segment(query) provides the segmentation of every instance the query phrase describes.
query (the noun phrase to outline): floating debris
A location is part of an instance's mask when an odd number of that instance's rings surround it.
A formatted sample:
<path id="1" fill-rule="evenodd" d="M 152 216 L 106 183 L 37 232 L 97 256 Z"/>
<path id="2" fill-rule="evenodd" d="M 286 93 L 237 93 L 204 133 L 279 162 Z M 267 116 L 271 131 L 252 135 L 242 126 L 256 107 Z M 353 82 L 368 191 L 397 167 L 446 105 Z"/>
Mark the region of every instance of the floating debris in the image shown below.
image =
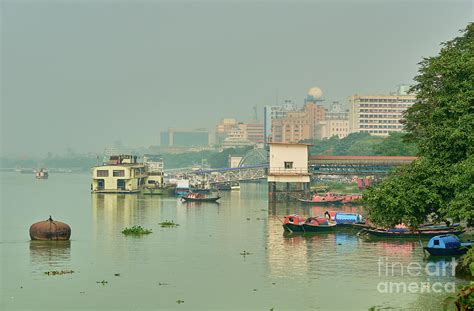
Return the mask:
<path id="1" fill-rule="evenodd" d="M 85 294 L 85 291 L 81 291 L 80 294 Z"/>
<path id="2" fill-rule="evenodd" d="M 116 273 L 113 275 L 119 277 L 120 275 L 120 273 Z"/>
<path id="3" fill-rule="evenodd" d="M 97 283 L 101 283 L 103 285 L 108 284 L 108 281 L 104 280 L 100 281 L 95 282 Z"/>
<path id="4" fill-rule="evenodd" d="M 248 255 L 249 255 L 253 254 L 245 250 L 239 254 L 243 256 L 244 256 L 244 257 Z"/>
<path id="5" fill-rule="evenodd" d="M 179 304 L 184 303 L 184 300 L 181 300 L 179 299 L 175 302 Z"/>
<path id="6" fill-rule="evenodd" d="M 162 227 L 173 228 L 179 226 L 179 224 L 175 223 L 173 222 L 175 221 L 165 221 L 158 224 Z"/>
<path id="7" fill-rule="evenodd" d="M 166 283 L 163 283 L 159 282 L 158 285 L 161 286 L 166 286 L 170 284 Z"/>
<path id="8" fill-rule="evenodd" d="M 276 282 L 272 282 L 272 285 L 276 285 Z"/>
<path id="9" fill-rule="evenodd" d="M 251 218 L 246 218 L 247 221 L 251 220 Z"/>
<path id="10" fill-rule="evenodd" d="M 126 228 L 122 230 L 122 233 L 126 235 L 137 235 L 148 234 L 152 233 L 152 230 L 150 229 L 146 229 L 140 226 L 134 225 L 136 226 L 134 226 L 130 228 Z"/>
<path id="11" fill-rule="evenodd" d="M 50 271 L 44 272 L 44 274 L 49 275 L 56 275 L 71 274 L 75 272 L 72 270 L 62 270 L 60 271 Z"/>
<path id="12" fill-rule="evenodd" d="M 257 292 L 257 289 L 253 289 L 253 292 Z"/>

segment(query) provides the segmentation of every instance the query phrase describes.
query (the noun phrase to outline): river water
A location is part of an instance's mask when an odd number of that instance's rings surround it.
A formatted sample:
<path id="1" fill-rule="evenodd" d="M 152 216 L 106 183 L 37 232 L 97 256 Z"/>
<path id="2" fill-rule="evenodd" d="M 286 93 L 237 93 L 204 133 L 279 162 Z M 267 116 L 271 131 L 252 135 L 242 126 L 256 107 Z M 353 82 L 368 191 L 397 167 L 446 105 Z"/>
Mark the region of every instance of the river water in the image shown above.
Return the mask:
<path id="1" fill-rule="evenodd" d="M 1 173 L 1 297 L 0 310 L 272 310 L 359 310 L 395 308 L 400 309 L 439 310 L 442 302 L 449 293 L 451 284 L 458 285 L 463 283 L 453 277 L 448 263 L 444 276 L 442 272 L 446 261 L 425 261 L 419 241 L 379 241 L 359 239 L 353 230 L 306 236 L 284 236 L 280 220 L 285 214 L 319 215 L 325 211 L 324 207 L 306 206 L 294 203 L 268 205 L 265 184 L 242 184 L 241 191 L 224 193 L 220 204 L 209 203 L 195 204 L 180 202 L 176 197 L 102 194 L 90 194 L 90 176 L 86 174 L 52 174 L 48 180 L 36 180 L 32 174 Z M 30 242 L 28 231 L 32 223 L 47 219 L 49 215 L 70 225 L 72 229 L 71 241 L 56 243 Z M 153 230 L 152 234 L 139 237 L 124 236 L 120 230 L 138 224 Z M 50 276 L 43 273 L 51 270 L 74 270 L 72 274 Z M 170 219 L 179 224 L 178 228 L 161 228 L 158 223 Z M 339 210 L 358 210 L 358 207 L 343 207 Z M 407 288 L 395 287 L 390 290 L 391 282 Z M 413 270 L 418 264 L 422 271 Z M 251 253 L 243 257 L 243 251 Z"/>

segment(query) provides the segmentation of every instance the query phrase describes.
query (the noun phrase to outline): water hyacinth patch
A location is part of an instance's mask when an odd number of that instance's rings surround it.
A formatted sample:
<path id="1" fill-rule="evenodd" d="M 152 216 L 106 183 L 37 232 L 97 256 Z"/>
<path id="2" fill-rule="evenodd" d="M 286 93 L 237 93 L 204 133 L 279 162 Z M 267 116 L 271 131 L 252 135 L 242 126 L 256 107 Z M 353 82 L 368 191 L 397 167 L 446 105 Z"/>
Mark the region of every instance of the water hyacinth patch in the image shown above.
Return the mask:
<path id="1" fill-rule="evenodd" d="M 151 229 L 146 229 L 140 226 L 134 225 L 136 226 L 134 226 L 130 228 L 126 227 L 126 228 L 122 230 L 122 234 L 129 235 L 140 235 L 153 233 Z"/>
<path id="2" fill-rule="evenodd" d="M 162 227 L 166 227 L 171 228 L 179 226 L 179 224 L 175 223 L 173 222 L 175 221 L 165 221 L 158 224 Z"/>
<path id="3" fill-rule="evenodd" d="M 75 272 L 72 270 L 62 270 L 60 271 L 50 271 L 44 272 L 44 274 L 49 275 L 56 275 L 71 274 Z"/>

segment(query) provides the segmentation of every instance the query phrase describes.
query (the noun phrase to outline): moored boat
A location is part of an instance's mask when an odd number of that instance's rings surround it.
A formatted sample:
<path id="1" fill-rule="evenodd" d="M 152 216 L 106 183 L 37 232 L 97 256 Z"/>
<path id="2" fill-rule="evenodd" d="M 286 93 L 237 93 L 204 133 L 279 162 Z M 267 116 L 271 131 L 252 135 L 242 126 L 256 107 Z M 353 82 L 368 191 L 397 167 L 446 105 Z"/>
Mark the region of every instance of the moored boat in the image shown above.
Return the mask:
<path id="1" fill-rule="evenodd" d="M 146 170 L 147 176 L 144 181 L 140 188 L 141 194 L 148 195 L 159 195 L 163 194 L 164 182 L 164 171 L 163 173 L 164 163 L 162 157 L 157 155 L 152 155 L 148 154 L 143 157 Z"/>
<path id="2" fill-rule="evenodd" d="M 442 235 L 446 234 L 459 235 L 465 232 L 465 230 L 456 228 L 440 230 L 423 230 L 417 229 L 419 230 L 399 229 L 371 229 L 367 228 L 362 230 L 359 234 L 367 234 L 375 237 L 388 238 L 431 238 L 437 235 Z"/>
<path id="3" fill-rule="evenodd" d="M 176 181 L 176 185 L 175 194 L 179 196 L 183 196 L 187 195 L 190 191 L 190 187 L 189 180 L 183 179 Z"/>
<path id="4" fill-rule="evenodd" d="M 230 184 L 231 190 L 232 191 L 236 191 L 240 190 L 240 183 L 238 182 L 233 182 Z"/>
<path id="5" fill-rule="evenodd" d="M 344 204 L 361 204 L 362 202 L 362 195 L 354 194 L 356 195 L 347 194 L 349 195 L 342 195 L 342 198 L 341 203 Z"/>
<path id="6" fill-rule="evenodd" d="M 48 179 L 49 175 L 48 171 L 44 168 L 42 168 L 38 171 L 37 171 L 35 175 L 36 175 L 36 179 Z"/>
<path id="7" fill-rule="evenodd" d="M 438 235 L 430 239 L 427 246 L 423 248 L 431 255 L 434 256 L 452 256 L 461 255 L 465 254 L 472 245 L 472 242 L 462 242 L 457 236 L 449 234 L 450 235 Z"/>
<path id="8" fill-rule="evenodd" d="M 285 216 L 283 222 L 283 227 L 285 231 L 290 232 L 303 232 L 303 226 L 302 226 L 306 219 L 304 217 L 294 214 L 291 215 Z"/>
<path id="9" fill-rule="evenodd" d="M 329 222 L 326 218 L 320 217 L 309 217 L 303 224 L 303 231 L 306 232 L 322 232 L 333 231 L 337 225 L 333 222 Z"/>
<path id="10" fill-rule="evenodd" d="M 341 204 L 343 199 L 342 197 L 338 196 L 335 195 L 329 192 L 323 195 L 318 194 L 314 194 L 311 199 L 311 200 L 302 199 L 298 199 L 300 202 L 312 204 L 325 205 L 332 205 Z"/>
<path id="11" fill-rule="evenodd" d="M 431 255 L 434 256 L 452 256 L 461 255 L 465 254 L 472 245 L 472 242 L 462 242 L 457 236 L 449 234 L 450 235 L 441 235 L 433 237 L 428 243 L 428 246 L 423 248 Z"/>
<path id="12" fill-rule="evenodd" d="M 219 195 L 213 196 L 209 196 L 205 195 L 202 193 L 195 193 L 191 192 L 181 197 L 183 199 L 181 200 L 192 202 L 215 202 L 221 198 Z"/>

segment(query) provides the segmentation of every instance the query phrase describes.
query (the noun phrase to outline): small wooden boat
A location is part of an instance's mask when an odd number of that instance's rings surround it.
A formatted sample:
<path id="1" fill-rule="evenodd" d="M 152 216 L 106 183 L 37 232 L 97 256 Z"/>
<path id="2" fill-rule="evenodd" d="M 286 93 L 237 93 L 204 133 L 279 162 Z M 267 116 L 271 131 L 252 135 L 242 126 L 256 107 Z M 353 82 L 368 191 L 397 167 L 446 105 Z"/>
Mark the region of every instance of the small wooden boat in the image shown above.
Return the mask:
<path id="1" fill-rule="evenodd" d="M 42 168 L 38 171 L 37 171 L 35 175 L 36 175 L 36 179 L 48 179 L 49 175 L 48 171 L 44 168 Z"/>
<path id="2" fill-rule="evenodd" d="M 283 227 L 285 231 L 290 232 L 304 232 L 303 230 L 303 226 L 302 226 L 306 219 L 304 217 L 294 214 L 286 216 L 285 215 L 283 222 Z"/>
<path id="3" fill-rule="evenodd" d="M 423 248 L 431 255 L 434 256 L 452 256 L 461 255 L 465 254 L 472 245 L 472 242 L 461 242 L 457 236 L 449 234 L 450 235 L 438 235 L 430 239 L 428 246 Z"/>
<path id="4" fill-rule="evenodd" d="M 309 217 L 303 224 L 303 231 L 306 232 L 322 232 L 333 231 L 337 225 L 335 224 L 337 223 L 328 222 L 327 218 L 319 217 Z"/>
<path id="5" fill-rule="evenodd" d="M 215 202 L 221 198 L 219 195 L 213 196 L 208 196 L 201 193 L 193 193 L 191 192 L 181 197 L 181 199 L 187 202 Z"/>
<path id="6" fill-rule="evenodd" d="M 460 235 L 466 231 L 462 229 L 452 228 L 454 229 L 434 230 L 427 230 L 429 229 L 421 230 L 417 230 L 411 231 L 408 229 L 363 229 L 358 235 L 365 234 L 377 237 L 386 238 L 431 238 L 438 235 L 450 234 L 455 235 Z"/>
<path id="7" fill-rule="evenodd" d="M 236 191 L 240 190 L 240 183 L 238 182 L 233 182 L 230 184 L 231 190 L 232 191 Z"/>
<path id="8" fill-rule="evenodd" d="M 362 195 L 342 195 L 342 198 L 341 203 L 344 204 L 362 204 Z"/>
<path id="9" fill-rule="evenodd" d="M 314 194 L 311 199 L 312 200 L 301 199 L 297 199 L 301 202 L 310 204 L 325 205 L 332 205 L 341 204 L 343 199 L 342 197 L 334 195 L 334 194 L 328 192 L 324 195 Z"/>

